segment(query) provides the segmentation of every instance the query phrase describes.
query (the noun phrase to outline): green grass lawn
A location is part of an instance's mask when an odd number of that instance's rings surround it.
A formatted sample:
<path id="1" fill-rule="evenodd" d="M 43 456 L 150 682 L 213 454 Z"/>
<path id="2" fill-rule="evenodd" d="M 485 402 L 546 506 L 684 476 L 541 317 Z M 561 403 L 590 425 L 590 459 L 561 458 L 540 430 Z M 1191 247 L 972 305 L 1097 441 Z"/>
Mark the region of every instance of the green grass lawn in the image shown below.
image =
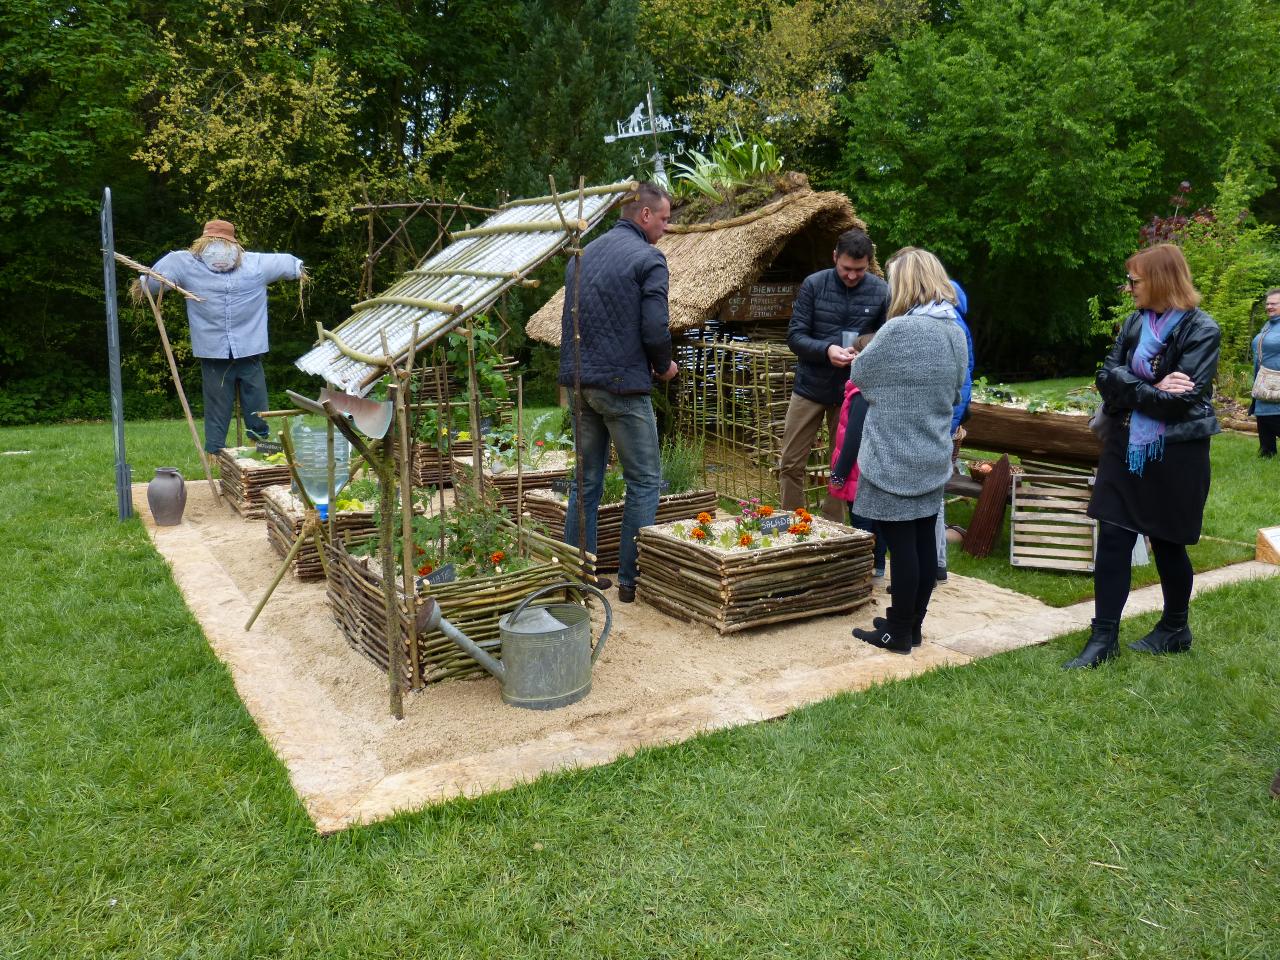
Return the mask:
<path id="1" fill-rule="evenodd" d="M 245 711 L 137 521 L 115 521 L 109 429 L 99 426 L 0 429 L 0 449 L 33 453 L 0 457 L 0 537 L 8 567 L 0 586 L 0 957 L 17 958 L 807 958 L 1236 958 L 1276 956 L 1280 913 L 1280 804 L 1265 792 L 1280 757 L 1280 667 L 1273 626 L 1280 584 L 1255 581 L 1195 601 L 1196 649 L 1169 661 L 1128 654 L 1099 672 L 1061 673 L 1081 636 L 837 698 L 777 721 L 707 736 L 481 799 L 460 801 L 327 838 L 316 837 L 280 766 Z M 182 423 L 130 425 L 130 456 L 139 479 L 161 464 L 199 476 Z M 1127 640 L 1151 624 L 1150 615 L 1124 625 Z"/>

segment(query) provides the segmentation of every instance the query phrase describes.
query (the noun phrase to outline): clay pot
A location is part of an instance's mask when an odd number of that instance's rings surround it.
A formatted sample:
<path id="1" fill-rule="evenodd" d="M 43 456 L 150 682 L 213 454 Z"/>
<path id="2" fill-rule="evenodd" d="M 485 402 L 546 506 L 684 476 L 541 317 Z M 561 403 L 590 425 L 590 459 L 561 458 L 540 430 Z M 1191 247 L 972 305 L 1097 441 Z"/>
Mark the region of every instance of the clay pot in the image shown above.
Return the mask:
<path id="1" fill-rule="evenodd" d="M 186 502 L 185 480 L 176 468 L 162 467 L 156 469 L 155 477 L 149 482 L 147 490 L 148 504 L 156 525 L 161 526 L 176 525 L 181 522 Z"/>

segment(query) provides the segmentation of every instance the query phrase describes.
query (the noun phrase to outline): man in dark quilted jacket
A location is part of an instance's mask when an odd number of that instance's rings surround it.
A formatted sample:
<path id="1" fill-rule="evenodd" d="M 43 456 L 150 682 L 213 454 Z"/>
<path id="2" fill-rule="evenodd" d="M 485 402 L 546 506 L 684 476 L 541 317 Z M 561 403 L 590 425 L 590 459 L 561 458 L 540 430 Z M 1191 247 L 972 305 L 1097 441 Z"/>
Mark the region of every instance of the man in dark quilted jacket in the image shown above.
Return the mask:
<path id="1" fill-rule="evenodd" d="M 817 272 L 805 279 L 794 303 L 788 330 L 788 344 L 799 360 L 784 425 L 779 471 L 781 506 L 789 511 L 804 506 L 805 467 L 825 418 L 829 436 L 834 438 L 851 356 L 843 341 L 878 329 L 886 321 L 889 298 L 887 282 L 869 272 L 874 246 L 865 231 L 852 229 L 839 236 L 833 255 L 834 267 Z M 820 510 L 825 519 L 844 521 L 843 503 L 827 494 Z"/>
<path id="2" fill-rule="evenodd" d="M 664 255 L 654 246 L 665 230 L 670 217 L 670 197 L 659 185 L 643 183 L 612 229 L 586 246 L 581 257 L 581 284 L 577 294 L 579 339 L 575 342 L 573 311 L 575 261 L 571 259 L 566 272 L 559 383 L 573 390 L 578 363 L 583 402 L 577 418 L 575 444 L 581 456 L 585 532 L 579 539 L 576 481 L 571 485 L 564 542 L 596 552 L 597 516 L 611 442 L 617 452 L 626 488 L 619 557 L 618 596 L 622 602 L 633 602 L 637 577 L 637 538 L 639 529 L 655 522 L 660 486 L 660 451 L 651 393 L 654 380 L 667 381 L 677 375 L 668 323 L 668 271 Z"/>

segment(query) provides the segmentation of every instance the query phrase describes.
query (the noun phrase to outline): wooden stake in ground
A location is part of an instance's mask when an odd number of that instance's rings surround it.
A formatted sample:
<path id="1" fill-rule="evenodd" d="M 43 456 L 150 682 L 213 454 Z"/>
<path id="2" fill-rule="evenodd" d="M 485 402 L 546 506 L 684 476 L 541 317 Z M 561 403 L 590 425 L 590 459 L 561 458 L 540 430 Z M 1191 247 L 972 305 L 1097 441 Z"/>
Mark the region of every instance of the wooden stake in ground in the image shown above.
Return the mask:
<path id="1" fill-rule="evenodd" d="M 219 487 L 212 477 L 208 456 L 200 440 L 181 380 L 174 355 L 168 339 L 162 313 L 157 302 L 144 281 L 140 286 L 153 312 L 164 351 L 169 365 L 172 378 L 197 451 L 199 455 L 204 473 L 213 493 L 216 502 L 222 503 Z"/>

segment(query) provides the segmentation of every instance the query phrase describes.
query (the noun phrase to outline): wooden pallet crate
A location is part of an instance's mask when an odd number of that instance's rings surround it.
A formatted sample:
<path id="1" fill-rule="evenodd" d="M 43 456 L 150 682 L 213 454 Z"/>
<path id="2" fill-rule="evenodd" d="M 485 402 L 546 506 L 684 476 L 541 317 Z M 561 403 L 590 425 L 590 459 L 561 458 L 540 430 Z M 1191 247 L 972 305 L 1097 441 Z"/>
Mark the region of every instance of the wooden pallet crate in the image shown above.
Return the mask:
<path id="1" fill-rule="evenodd" d="M 600 506 L 597 513 L 597 570 L 605 573 L 618 570 L 624 501 Z M 659 524 L 682 520 L 692 520 L 701 512 L 715 514 L 718 503 L 718 495 L 713 489 L 665 495 L 659 498 L 655 522 Z M 524 495 L 524 511 L 542 524 L 551 536 L 562 539 L 567 518 L 567 498 L 553 490 L 540 488 L 526 491 Z"/>
<path id="2" fill-rule="evenodd" d="M 1092 493 L 1092 474 L 1068 473 L 1027 473 L 1013 476 L 1011 499 L 1010 560 L 1012 566 L 1083 572 L 1093 572 L 1097 546 L 1097 523 L 1085 513 Z"/>

